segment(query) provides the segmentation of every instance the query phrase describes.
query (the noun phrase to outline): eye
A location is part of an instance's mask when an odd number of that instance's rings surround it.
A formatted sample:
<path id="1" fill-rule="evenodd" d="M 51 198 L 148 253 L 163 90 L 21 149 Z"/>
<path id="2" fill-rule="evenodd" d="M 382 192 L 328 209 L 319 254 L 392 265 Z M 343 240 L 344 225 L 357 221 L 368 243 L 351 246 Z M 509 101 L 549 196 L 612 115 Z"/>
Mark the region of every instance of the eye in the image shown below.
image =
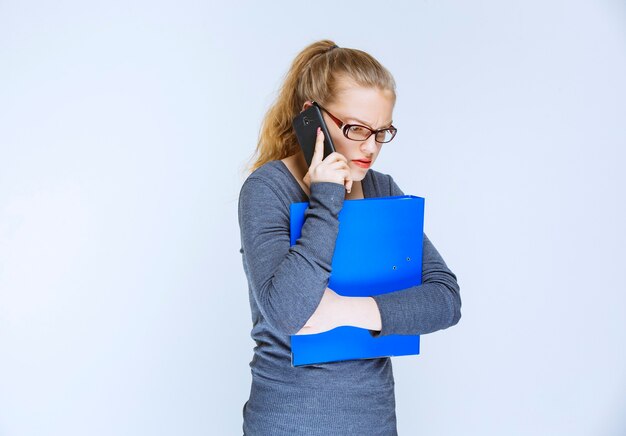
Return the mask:
<path id="1" fill-rule="evenodd" d="M 354 133 L 364 133 L 368 131 L 364 128 L 364 127 L 356 125 L 353 125 L 352 127 L 351 125 L 349 130 Z"/>
<path id="2" fill-rule="evenodd" d="M 367 139 L 371 135 L 371 131 L 367 127 L 360 125 L 349 125 L 346 133 L 348 138 L 353 140 L 362 141 Z"/>

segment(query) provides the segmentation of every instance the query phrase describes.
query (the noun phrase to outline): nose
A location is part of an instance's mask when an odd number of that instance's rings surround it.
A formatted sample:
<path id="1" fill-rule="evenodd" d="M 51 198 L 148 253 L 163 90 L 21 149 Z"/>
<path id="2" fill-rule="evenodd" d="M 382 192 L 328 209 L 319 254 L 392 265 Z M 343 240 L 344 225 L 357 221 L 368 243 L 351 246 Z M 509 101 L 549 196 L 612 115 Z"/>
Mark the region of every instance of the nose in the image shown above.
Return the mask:
<path id="1" fill-rule="evenodd" d="M 375 135 L 371 135 L 370 137 L 361 144 L 361 148 L 362 152 L 368 155 L 373 155 L 376 151 L 378 147 L 378 145 L 375 141 Z"/>

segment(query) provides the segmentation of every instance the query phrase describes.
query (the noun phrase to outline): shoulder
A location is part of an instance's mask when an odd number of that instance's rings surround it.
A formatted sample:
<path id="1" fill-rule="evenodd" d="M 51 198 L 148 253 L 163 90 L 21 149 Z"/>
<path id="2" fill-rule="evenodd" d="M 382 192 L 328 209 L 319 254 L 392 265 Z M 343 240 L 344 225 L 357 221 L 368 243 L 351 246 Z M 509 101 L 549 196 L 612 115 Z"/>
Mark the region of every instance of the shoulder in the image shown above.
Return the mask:
<path id="1" fill-rule="evenodd" d="M 263 194 L 263 192 L 272 192 L 276 193 L 275 187 L 279 185 L 282 174 L 279 168 L 280 161 L 274 160 L 266 163 L 261 166 L 248 175 L 241 187 L 240 196 Z"/>
<path id="2" fill-rule="evenodd" d="M 246 181 L 250 179 L 259 179 L 264 180 L 270 182 L 275 180 L 284 174 L 281 167 L 285 165 L 279 160 L 274 160 L 267 162 L 253 171 L 247 178 Z"/>
<path id="3" fill-rule="evenodd" d="M 302 201 L 299 186 L 282 161 L 278 160 L 273 160 L 264 164 L 252 172 L 243 183 L 239 195 L 240 199 L 252 196 L 256 198 L 256 201 L 272 203 L 278 202 L 284 206 L 288 207 L 290 203 Z"/>

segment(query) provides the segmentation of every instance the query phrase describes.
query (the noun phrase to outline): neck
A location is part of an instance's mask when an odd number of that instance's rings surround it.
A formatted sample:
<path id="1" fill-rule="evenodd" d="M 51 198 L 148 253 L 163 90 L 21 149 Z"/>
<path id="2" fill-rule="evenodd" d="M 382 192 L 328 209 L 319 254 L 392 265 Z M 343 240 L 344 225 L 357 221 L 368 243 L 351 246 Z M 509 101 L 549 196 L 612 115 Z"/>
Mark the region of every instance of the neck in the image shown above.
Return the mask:
<path id="1" fill-rule="evenodd" d="M 294 158 L 294 162 L 297 168 L 299 180 L 303 180 L 308 170 L 308 167 L 303 153 L 301 150 L 293 156 Z"/>

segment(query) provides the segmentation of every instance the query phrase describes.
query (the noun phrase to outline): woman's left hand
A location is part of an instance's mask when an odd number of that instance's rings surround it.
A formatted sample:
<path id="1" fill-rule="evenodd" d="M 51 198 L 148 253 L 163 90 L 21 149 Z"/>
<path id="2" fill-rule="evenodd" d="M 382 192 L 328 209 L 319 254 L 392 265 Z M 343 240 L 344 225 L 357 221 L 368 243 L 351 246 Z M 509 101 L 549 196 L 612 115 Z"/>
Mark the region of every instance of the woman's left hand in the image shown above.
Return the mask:
<path id="1" fill-rule="evenodd" d="M 343 318 L 345 317 L 343 301 L 344 298 L 329 288 L 326 288 L 322 298 L 317 308 L 301 330 L 296 333 L 297 335 L 306 334 L 315 334 L 331 330 L 339 326 L 343 325 Z"/>

